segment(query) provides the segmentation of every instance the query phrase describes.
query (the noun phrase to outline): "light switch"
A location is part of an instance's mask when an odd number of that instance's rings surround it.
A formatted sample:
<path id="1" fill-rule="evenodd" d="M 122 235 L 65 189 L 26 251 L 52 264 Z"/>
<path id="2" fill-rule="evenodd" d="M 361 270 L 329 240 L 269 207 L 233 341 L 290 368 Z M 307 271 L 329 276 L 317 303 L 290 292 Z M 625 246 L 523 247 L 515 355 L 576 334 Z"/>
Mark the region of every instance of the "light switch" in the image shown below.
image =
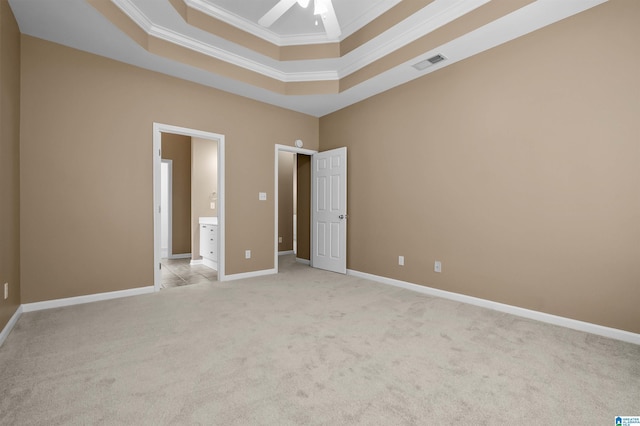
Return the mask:
<path id="1" fill-rule="evenodd" d="M 259 192 L 259 199 L 260 201 L 264 201 L 267 200 L 267 193 L 265 192 Z"/>
<path id="2" fill-rule="evenodd" d="M 215 202 L 211 202 L 210 205 L 210 209 L 215 210 Z"/>

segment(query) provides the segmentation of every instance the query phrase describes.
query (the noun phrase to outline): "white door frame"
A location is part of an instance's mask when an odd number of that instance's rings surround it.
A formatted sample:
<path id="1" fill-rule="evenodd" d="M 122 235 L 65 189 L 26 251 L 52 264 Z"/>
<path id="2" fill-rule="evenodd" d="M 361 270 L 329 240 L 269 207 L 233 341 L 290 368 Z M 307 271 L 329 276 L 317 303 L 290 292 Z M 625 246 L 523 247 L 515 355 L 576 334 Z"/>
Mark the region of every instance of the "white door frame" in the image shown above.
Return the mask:
<path id="1" fill-rule="evenodd" d="M 274 265 L 275 273 L 278 273 L 278 244 L 279 246 L 278 239 L 279 234 L 278 229 L 279 198 L 278 192 L 279 182 L 279 178 L 278 174 L 279 170 L 279 151 L 308 155 L 311 156 L 319 151 L 300 148 L 285 145 L 275 144 L 275 166 L 274 173 L 275 177 L 274 196 L 274 208 L 275 212 L 274 233 Z"/>
<path id="2" fill-rule="evenodd" d="M 172 258 L 173 254 L 172 249 L 172 188 L 173 184 L 172 179 L 173 160 L 169 159 L 161 159 L 161 163 L 164 163 L 168 165 L 167 174 L 168 183 L 167 192 L 167 212 L 161 211 L 159 216 L 165 215 L 166 217 L 168 229 L 167 234 L 167 258 Z"/>
<path id="3" fill-rule="evenodd" d="M 217 174 L 218 180 L 218 259 L 218 281 L 225 281 L 225 155 L 225 135 L 153 122 L 153 206 L 154 228 L 154 289 L 159 292 L 161 284 L 160 257 L 160 215 L 159 211 L 160 203 L 160 191 L 161 133 L 169 133 L 217 141 L 218 157 L 218 170 Z"/>

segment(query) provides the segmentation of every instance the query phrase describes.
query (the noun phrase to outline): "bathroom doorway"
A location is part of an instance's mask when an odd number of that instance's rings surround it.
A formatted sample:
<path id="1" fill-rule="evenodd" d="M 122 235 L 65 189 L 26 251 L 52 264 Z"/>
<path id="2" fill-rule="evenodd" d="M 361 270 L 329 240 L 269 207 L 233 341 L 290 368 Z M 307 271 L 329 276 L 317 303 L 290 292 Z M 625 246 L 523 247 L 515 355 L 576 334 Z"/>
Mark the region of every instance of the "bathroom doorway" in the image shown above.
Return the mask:
<path id="1" fill-rule="evenodd" d="M 166 285 L 169 272 L 172 284 L 181 285 L 211 280 L 215 276 L 219 280 L 225 280 L 224 263 L 225 256 L 224 201 L 224 135 L 157 123 L 153 125 L 153 192 L 154 218 L 154 284 L 156 291 L 163 287 L 163 271 Z M 202 260 L 200 246 L 200 218 L 204 218 L 209 225 L 215 217 L 216 230 L 215 248 L 211 248 L 216 254 L 216 262 L 217 272 L 205 265 Z M 172 160 L 172 203 L 170 208 L 163 196 L 163 180 L 162 165 L 164 160 Z M 172 148 L 179 150 L 170 154 L 162 151 L 168 149 L 163 140 L 164 135 L 170 135 L 176 140 L 182 140 L 183 144 L 177 144 Z M 163 229 L 167 230 L 170 214 L 173 231 L 170 238 L 163 238 Z M 177 179 L 177 158 L 181 158 L 184 170 L 180 172 L 181 178 Z M 167 214 L 162 216 L 163 204 Z M 180 231 L 176 234 L 176 227 L 182 227 Z M 180 185 L 181 189 L 178 193 L 176 185 Z M 178 194 L 182 199 L 176 200 Z"/>

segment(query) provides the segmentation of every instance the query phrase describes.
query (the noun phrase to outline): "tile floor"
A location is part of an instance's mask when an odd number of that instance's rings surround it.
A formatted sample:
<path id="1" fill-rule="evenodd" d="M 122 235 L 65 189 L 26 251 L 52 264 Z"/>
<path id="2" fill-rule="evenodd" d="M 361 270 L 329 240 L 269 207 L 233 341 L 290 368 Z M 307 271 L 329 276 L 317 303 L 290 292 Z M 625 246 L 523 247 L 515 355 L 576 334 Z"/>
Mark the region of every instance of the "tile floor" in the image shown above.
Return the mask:
<path id="1" fill-rule="evenodd" d="M 217 271 L 203 265 L 190 265 L 190 259 L 161 259 L 162 266 L 161 271 L 162 275 L 161 282 L 161 288 L 168 288 L 200 283 L 215 282 L 218 276 Z"/>
<path id="2" fill-rule="evenodd" d="M 217 271 L 202 265 L 190 265 L 190 259 L 161 259 L 162 268 L 161 271 L 162 275 L 161 282 L 161 288 L 168 288 L 200 283 L 207 283 L 216 282 L 218 278 Z M 293 254 L 279 256 L 279 272 L 284 273 L 296 270 L 296 268 L 308 268 L 309 266 L 296 261 L 296 256 Z"/>

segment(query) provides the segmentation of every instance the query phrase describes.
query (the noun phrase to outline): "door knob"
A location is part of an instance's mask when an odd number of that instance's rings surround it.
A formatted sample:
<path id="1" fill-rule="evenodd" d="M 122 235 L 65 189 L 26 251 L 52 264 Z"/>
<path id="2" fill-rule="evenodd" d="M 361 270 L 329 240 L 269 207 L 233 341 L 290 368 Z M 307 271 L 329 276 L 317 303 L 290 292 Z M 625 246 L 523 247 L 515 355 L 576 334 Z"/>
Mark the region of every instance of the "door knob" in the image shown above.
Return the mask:
<path id="1" fill-rule="evenodd" d="M 348 215 L 344 214 L 346 215 L 339 215 L 339 219 L 347 219 L 348 217 Z"/>

